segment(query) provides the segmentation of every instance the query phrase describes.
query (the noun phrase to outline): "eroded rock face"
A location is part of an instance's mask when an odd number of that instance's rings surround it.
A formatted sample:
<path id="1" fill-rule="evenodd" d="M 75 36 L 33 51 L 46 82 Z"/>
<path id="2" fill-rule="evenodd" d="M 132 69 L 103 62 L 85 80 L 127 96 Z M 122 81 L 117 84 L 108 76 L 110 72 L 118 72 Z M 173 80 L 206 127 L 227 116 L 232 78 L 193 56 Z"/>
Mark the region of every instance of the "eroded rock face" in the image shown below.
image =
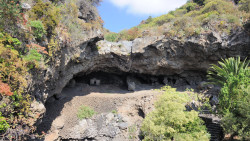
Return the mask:
<path id="1" fill-rule="evenodd" d="M 40 75 L 44 76 L 43 80 L 35 80 L 34 88 L 33 92 L 36 98 L 44 102 L 50 97 L 54 95 L 60 95 L 61 91 L 68 83 L 71 79 L 80 74 L 83 75 L 99 71 L 111 73 L 119 73 L 124 72 L 140 74 L 146 74 L 159 76 L 172 76 L 166 78 L 166 83 L 170 83 L 174 82 L 176 86 L 183 83 L 188 83 L 185 85 L 198 85 L 205 77 L 206 72 L 210 65 L 210 64 L 217 63 L 221 58 L 225 58 L 239 56 L 243 58 L 250 56 L 250 37 L 242 31 L 235 33 L 230 36 L 223 36 L 216 33 L 209 33 L 195 37 L 191 37 L 184 40 L 177 39 L 171 39 L 164 36 L 139 38 L 132 41 L 122 41 L 117 43 L 113 43 L 103 40 L 100 33 L 97 29 L 88 34 L 88 38 L 82 40 L 73 45 L 63 47 L 58 53 L 54 62 Z M 177 76 L 182 79 L 177 79 L 173 76 Z"/>
<path id="2" fill-rule="evenodd" d="M 243 58 L 249 56 L 250 48 L 250 38 L 245 32 L 239 32 L 228 36 L 224 37 L 215 33 L 210 33 L 196 37 L 192 37 L 185 40 L 173 39 L 166 38 L 165 36 L 140 38 L 133 41 L 124 41 L 116 43 L 113 43 L 102 40 L 97 36 L 79 45 L 66 50 L 63 50 L 61 56 L 58 56 L 59 62 L 58 68 L 49 68 L 46 74 L 47 80 L 47 84 L 46 90 L 49 97 L 55 94 L 60 94 L 61 91 L 72 78 L 79 73 L 86 74 L 96 71 L 100 71 L 113 73 L 120 72 L 124 72 L 155 75 L 161 75 L 165 76 L 172 75 L 178 75 L 186 80 L 190 80 L 189 85 L 198 85 L 202 80 L 201 78 L 205 76 L 207 70 L 211 64 L 215 63 L 222 58 L 233 57 L 240 55 Z"/>

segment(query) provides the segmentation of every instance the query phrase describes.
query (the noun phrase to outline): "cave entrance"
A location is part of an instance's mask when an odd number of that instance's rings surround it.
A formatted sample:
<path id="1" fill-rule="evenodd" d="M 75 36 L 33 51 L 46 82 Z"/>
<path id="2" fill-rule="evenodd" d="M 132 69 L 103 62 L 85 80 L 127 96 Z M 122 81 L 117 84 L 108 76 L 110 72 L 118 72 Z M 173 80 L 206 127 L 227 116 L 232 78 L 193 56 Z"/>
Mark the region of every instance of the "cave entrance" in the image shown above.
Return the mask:
<path id="1" fill-rule="evenodd" d="M 86 85 L 93 89 L 97 87 L 102 88 L 103 88 L 107 91 L 113 91 L 111 90 L 119 89 L 124 92 L 133 91 L 137 91 L 152 88 L 150 89 L 157 88 L 158 88 L 164 85 L 163 82 L 163 77 L 161 76 L 155 76 L 143 74 L 127 73 L 125 72 L 121 73 L 109 73 L 101 71 L 96 71 L 98 72 L 93 72 L 89 74 L 81 74 L 81 73 L 77 75 L 71 80 L 67 86 L 68 87 L 72 87 L 72 84 L 76 86 L 86 86 Z"/>
<path id="2" fill-rule="evenodd" d="M 108 68 L 108 70 L 99 71 L 88 73 L 84 72 L 76 74 L 68 83 L 68 85 L 63 89 L 62 93 L 54 96 L 48 99 L 45 105 L 47 110 L 42 122 L 39 126 L 37 132 L 41 134 L 43 132 L 48 133 L 52 133 L 55 131 L 60 131 L 58 135 L 64 139 L 74 138 L 78 137 L 78 134 L 71 134 L 71 131 L 79 131 L 78 125 L 82 124 L 78 117 L 80 107 L 84 105 L 93 109 L 97 114 L 94 118 L 99 120 L 92 120 L 90 125 L 94 122 L 96 126 L 91 128 L 98 129 L 99 133 L 99 124 L 103 123 L 102 118 L 97 118 L 98 116 L 102 117 L 102 115 L 111 115 L 113 117 L 117 116 L 127 118 L 123 121 L 130 121 L 135 125 L 137 121 L 141 121 L 153 106 L 153 101 L 156 96 L 162 93 L 154 90 L 160 88 L 166 84 L 178 87 L 178 86 L 182 86 L 186 88 L 186 86 L 195 85 L 196 80 L 200 80 L 198 75 L 185 75 L 189 77 L 186 77 L 178 75 L 170 76 L 159 76 L 135 73 L 130 73 L 119 71 L 110 71 L 115 69 Z M 127 123 L 122 123 L 120 128 L 132 126 L 132 125 L 127 126 Z M 81 133 L 82 135 L 85 131 Z"/>

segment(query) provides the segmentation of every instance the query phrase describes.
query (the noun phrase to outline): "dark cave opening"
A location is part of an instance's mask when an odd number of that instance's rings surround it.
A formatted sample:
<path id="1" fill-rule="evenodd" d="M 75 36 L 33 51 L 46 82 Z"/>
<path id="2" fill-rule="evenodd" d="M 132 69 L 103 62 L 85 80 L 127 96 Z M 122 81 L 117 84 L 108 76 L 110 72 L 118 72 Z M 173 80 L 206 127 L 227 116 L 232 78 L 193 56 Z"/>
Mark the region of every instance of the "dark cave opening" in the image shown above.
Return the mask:
<path id="1" fill-rule="evenodd" d="M 196 89 L 199 84 L 203 81 L 205 80 L 205 75 L 201 73 L 193 72 L 185 72 L 181 74 L 169 75 L 170 76 L 158 75 L 154 75 L 137 73 L 123 72 L 117 69 L 111 68 L 107 69 L 104 69 L 100 71 L 94 71 L 90 73 L 84 73 L 86 72 L 79 73 L 74 76 L 72 80 L 75 81 L 72 83 L 79 84 L 85 84 L 94 86 L 107 85 L 111 85 L 119 87 L 123 89 L 127 89 L 129 84 L 129 83 L 133 83 L 137 86 L 142 86 L 140 87 L 142 88 L 137 90 L 141 90 L 143 89 L 143 85 L 154 86 L 158 87 L 159 88 L 165 85 L 168 85 L 182 91 L 192 88 L 192 89 Z M 72 81 L 70 81 L 67 86 L 67 87 L 71 87 L 71 85 Z"/>
<path id="2" fill-rule="evenodd" d="M 132 79 L 129 81 L 132 81 L 136 83 L 136 85 L 164 85 L 163 81 L 164 77 L 165 76 L 156 76 L 145 74 L 128 73 L 124 72 L 125 73 L 120 72 L 116 73 L 110 73 L 102 71 L 96 71 L 98 72 L 94 72 L 87 74 L 81 74 L 81 73 L 75 76 L 74 76 L 73 80 L 74 79 L 76 83 L 82 83 L 90 85 L 97 85 L 95 86 L 104 85 L 112 85 L 120 87 L 124 89 L 128 88 L 127 87 L 127 83 L 128 79 Z"/>

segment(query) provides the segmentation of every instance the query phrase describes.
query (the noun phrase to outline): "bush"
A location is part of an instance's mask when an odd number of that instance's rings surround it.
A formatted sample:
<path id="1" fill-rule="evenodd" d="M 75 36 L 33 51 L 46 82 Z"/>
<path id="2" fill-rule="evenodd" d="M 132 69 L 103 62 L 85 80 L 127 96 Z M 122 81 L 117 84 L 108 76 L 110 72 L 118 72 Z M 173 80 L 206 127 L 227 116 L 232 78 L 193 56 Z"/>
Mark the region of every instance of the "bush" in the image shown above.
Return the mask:
<path id="1" fill-rule="evenodd" d="M 198 4 L 197 3 L 189 2 L 187 4 L 182 7 L 185 8 L 187 11 L 188 12 L 195 10 L 198 6 Z"/>
<path id="2" fill-rule="evenodd" d="M 232 137 L 237 136 L 241 138 L 243 140 L 250 140 L 250 129 L 249 125 L 250 121 L 250 83 L 242 84 L 238 88 L 234 88 L 233 93 L 229 90 L 230 86 L 232 88 L 233 82 L 228 82 L 222 89 L 220 95 L 226 96 L 230 96 L 230 102 L 233 106 L 234 109 L 228 110 L 223 112 L 222 125 L 223 128 L 226 134 L 230 134 Z M 226 101 L 223 101 L 219 103 L 223 103 Z M 244 79 L 250 79 L 248 78 L 250 77 L 246 78 Z"/>
<path id="3" fill-rule="evenodd" d="M 41 0 L 37 0 L 36 4 L 34 5 L 29 13 L 31 19 L 34 20 L 38 20 L 42 21 L 43 25 L 44 25 L 46 30 L 48 34 L 49 35 L 53 34 L 53 33 L 55 29 L 59 23 L 61 18 L 60 9 L 58 8 L 50 2 L 44 2 Z"/>
<path id="4" fill-rule="evenodd" d="M 9 85 L 5 83 L 3 83 L 0 79 L 0 94 L 4 95 L 9 96 L 13 95 L 13 92 L 11 92 L 11 89 Z"/>
<path id="5" fill-rule="evenodd" d="M 40 61 L 42 57 L 42 55 L 37 51 L 38 50 L 32 49 L 27 53 L 29 54 L 25 56 L 22 58 L 26 61 L 31 62 L 36 61 Z"/>
<path id="6" fill-rule="evenodd" d="M 214 64 L 211 66 L 207 76 L 211 83 L 216 84 L 214 85 L 224 86 L 225 83 L 227 83 L 228 79 L 233 76 L 238 77 L 243 77 L 249 74 L 249 69 L 248 67 L 250 62 L 245 59 L 242 63 L 240 60 L 240 57 L 237 58 L 235 58 L 221 59 L 223 60 L 218 62 L 218 64 L 221 66 L 218 66 Z M 240 75 L 241 74 L 243 75 Z"/>
<path id="7" fill-rule="evenodd" d="M 242 62 L 240 61 L 240 57 L 236 58 L 223 59 L 219 64 L 221 66 L 212 65 L 211 70 L 208 71 L 208 79 L 214 84 L 216 84 L 222 87 L 220 92 L 219 99 L 219 104 L 218 109 L 219 113 L 222 117 L 222 125 L 224 129 L 225 133 L 230 134 L 232 138 L 237 135 L 243 139 L 249 139 L 250 131 L 249 125 L 250 121 L 249 103 L 250 101 L 250 74 L 249 63 L 250 61 L 246 61 L 246 59 Z"/>
<path id="8" fill-rule="evenodd" d="M 194 2 L 200 5 L 200 6 L 203 5 L 204 5 L 205 0 L 193 0 L 193 2 Z"/>
<path id="9" fill-rule="evenodd" d="M 29 25 L 31 28 L 33 32 L 33 36 L 34 35 L 36 39 L 41 39 L 42 38 L 45 33 L 46 35 L 46 33 L 43 23 L 39 20 L 35 20 L 37 21 L 30 21 Z"/>
<path id="10" fill-rule="evenodd" d="M 19 19 L 20 21 L 20 16 L 21 6 L 18 4 L 19 0 L 1 0 L 0 3 L 0 29 L 6 30 L 5 28 L 12 30 L 13 30 L 14 26 L 15 28 L 16 22 L 17 24 Z"/>
<path id="11" fill-rule="evenodd" d="M 0 110 L 1 108 L 0 117 L 0 131 L 3 138 L 11 136 L 11 134 L 14 134 L 12 129 L 14 129 L 18 126 L 26 127 L 29 126 L 29 122 L 31 122 L 27 119 L 31 117 L 28 117 L 30 105 L 30 95 L 26 93 L 27 85 L 28 87 L 27 81 L 28 71 L 27 66 L 27 62 L 23 59 L 23 55 L 21 51 L 21 42 L 17 39 L 12 37 L 8 34 L 4 33 L 0 33 L 0 85 L 1 101 Z M 5 131 L 9 128 L 8 132 Z"/>
<path id="12" fill-rule="evenodd" d="M 196 140 L 209 141 L 209 135 L 206 131 L 206 127 L 203 125 L 203 121 L 198 117 L 198 112 L 194 111 L 186 111 L 185 104 L 191 100 L 190 96 L 186 93 L 176 92 L 177 90 L 168 86 L 163 88 L 164 94 L 160 97 L 155 106 L 155 110 L 148 114 L 144 120 L 142 124 L 141 131 L 144 136 L 144 140 L 148 141 L 163 140 L 178 140 L 178 141 L 182 140 L 188 141 L 186 140 L 192 141 Z"/>
<path id="13" fill-rule="evenodd" d="M 8 123 L 7 123 L 5 118 L 3 117 L 1 111 L 0 113 L 0 133 L 3 132 L 4 132 L 10 127 Z"/>
<path id="14" fill-rule="evenodd" d="M 250 1 L 248 0 L 242 0 L 239 2 L 240 6 L 239 9 L 245 11 L 246 12 L 250 12 Z"/>
<path id="15" fill-rule="evenodd" d="M 163 15 L 159 17 L 156 17 L 153 21 L 154 25 L 159 25 L 159 26 L 164 24 L 165 23 L 169 22 L 175 18 L 175 16 L 170 14 L 166 14 L 168 15 Z"/>
<path id="16" fill-rule="evenodd" d="M 104 39 L 105 37 L 105 40 L 112 42 L 117 42 L 119 38 L 119 34 L 115 33 L 107 33 L 109 34 L 105 34 Z"/>
<path id="17" fill-rule="evenodd" d="M 92 108 L 82 105 L 78 111 L 77 116 L 80 120 L 87 118 L 91 118 L 95 113 L 96 115 L 96 113 Z"/>

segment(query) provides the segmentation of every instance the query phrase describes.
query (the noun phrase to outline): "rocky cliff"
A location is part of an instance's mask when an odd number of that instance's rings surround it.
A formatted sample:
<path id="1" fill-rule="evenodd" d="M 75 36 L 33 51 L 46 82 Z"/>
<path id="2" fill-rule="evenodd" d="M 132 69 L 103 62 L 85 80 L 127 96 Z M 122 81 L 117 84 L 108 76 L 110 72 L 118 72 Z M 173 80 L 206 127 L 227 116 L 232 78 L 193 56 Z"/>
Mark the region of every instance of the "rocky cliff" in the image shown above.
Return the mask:
<path id="1" fill-rule="evenodd" d="M 161 78 L 161 83 L 168 84 L 182 84 L 196 87 L 202 81 L 206 79 L 205 75 L 210 65 L 218 62 L 221 58 L 225 58 L 239 56 L 243 58 L 250 56 L 250 39 L 249 32 L 241 26 L 236 29 L 232 29 L 229 34 L 224 34 L 213 29 L 197 34 L 188 35 L 182 38 L 159 33 L 155 34 L 161 36 L 146 36 L 129 41 L 110 42 L 103 39 L 103 32 L 102 21 L 95 6 L 101 0 L 77 0 L 73 1 L 57 0 L 43 0 L 35 1 L 31 0 L 26 3 L 21 3 L 20 12 L 23 12 L 23 23 L 19 22 L 15 25 L 21 35 L 16 33 L 8 37 L 15 37 L 21 41 L 18 45 L 20 53 L 24 55 L 17 56 L 20 60 L 24 60 L 23 56 L 27 56 L 31 53 L 26 51 L 28 47 L 35 46 L 43 50 L 36 53 L 41 56 L 36 61 L 33 59 L 29 62 L 23 64 L 28 75 L 22 75 L 23 79 L 28 80 L 28 89 L 20 94 L 28 95 L 27 100 L 31 97 L 32 101 L 31 106 L 31 112 L 23 114 L 32 119 L 27 127 L 33 127 L 34 123 L 40 124 L 39 118 L 41 119 L 46 111 L 45 104 L 49 98 L 55 95 L 60 96 L 63 89 L 74 78 L 90 74 L 94 72 L 102 72 L 123 75 L 127 78 L 127 82 L 134 81 L 132 77 L 126 76 L 139 75 L 152 78 L 155 77 Z M 5 133 L 6 137 L 10 135 L 17 138 L 30 134 L 30 130 L 25 131 L 20 123 L 20 130 L 14 125 Z M 41 25 L 47 25 L 47 23 L 53 23 L 45 30 L 43 35 L 39 38 L 35 36 L 36 27 L 29 27 L 30 21 L 37 22 L 36 19 L 40 20 Z M 43 11 L 39 6 L 50 7 L 49 12 L 47 11 L 40 16 L 35 16 L 39 11 Z M 1 39 L 1 47 L 11 50 Z M 61 16 L 56 17 L 54 12 L 58 10 Z M 49 22 L 44 16 L 50 17 Z M 24 107 L 29 109 L 29 103 Z M 3 111 L 9 107 L 0 109 Z M 19 6 L 19 1 L 17 1 L 17 6 Z M 6 27 L 5 32 L 9 32 Z M 9 96 L 4 98 L 9 100 Z M 12 103 L 7 100 L 7 104 Z M 8 24 L 3 25 L 12 27 Z M 133 90 L 133 84 L 130 89 Z M 24 37 L 27 33 L 28 37 Z M 29 64 L 33 64 L 32 68 Z M 9 112 L 5 117 L 9 116 Z M 17 66 L 21 64 L 17 63 Z"/>
<path id="2" fill-rule="evenodd" d="M 95 36 L 80 45 L 63 49 L 57 58 L 56 63 L 53 67 L 46 70 L 44 83 L 42 83 L 37 91 L 37 95 L 41 97 L 41 95 L 47 94 L 49 97 L 55 94 L 60 94 L 61 91 L 74 76 L 88 74 L 92 72 L 102 71 L 110 73 L 127 73 L 146 74 L 158 76 L 166 76 L 177 75 L 186 80 L 189 85 L 196 84 L 204 79 L 206 72 L 210 65 L 217 62 L 222 58 L 240 56 L 244 58 L 249 56 L 250 48 L 250 38 L 248 34 L 243 31 L 239 31 L 227 36 L 223 36 L 214 32 L 188 38 L 184 40 L 175 39 L 171 39 L 164 36 L 141 38 L 136 39 L 133 41 L 122 41 L 117 43 L 113 43 L 103 40 L 99 37 Z M 47 96 L 43 99 L 46 100 Z"/>

